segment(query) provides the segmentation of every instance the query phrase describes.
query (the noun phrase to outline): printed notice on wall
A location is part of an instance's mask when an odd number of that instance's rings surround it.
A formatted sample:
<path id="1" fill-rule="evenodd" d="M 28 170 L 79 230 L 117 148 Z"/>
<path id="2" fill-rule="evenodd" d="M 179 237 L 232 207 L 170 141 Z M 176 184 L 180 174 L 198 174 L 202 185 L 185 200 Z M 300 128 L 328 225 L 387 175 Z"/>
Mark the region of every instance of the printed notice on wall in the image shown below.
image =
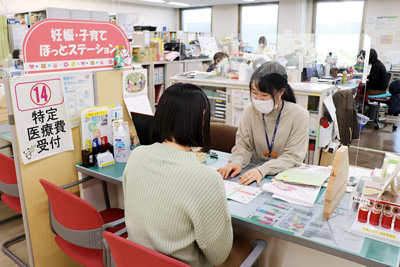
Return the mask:
<path id="1" fill-rule="evenodd" d="M 380 16 L 382 17 L 377 17 L 375 25 L 375 30 L 381 30 L 385 29 L 387 17 L 385 16 Z"/>
<path id="2" fill-rule="evenodd" d="M 74 127 L 79 126 L 80 122 L 80 115 L 82 110 L 94 106 L 94 99 L 93 92 L 94 94 L 92 72 L 82 72 L 84 73 L 65 74 L 61 75 L 61 80 L 62 90 L 65 101 L 66 108 L 69 122 L 71 128 Z"/>
<path id="3" fill-rule="evenodd" d="M 393 35 L 380 35 L 380 38 L 379 43 L 382 44 L 393 44 Z"/>
<path id="4" fill-rule="evenodd" d="M 23 163 L 26 164 L 66 151 L 74 149 L 71 130 L 68 123 L 68 119 L 65 107 L 60 78 L 58 75 L 47 75 L 45 79 L 34 77 L 22 77 L 15 79 L 11 82 L 11 94 L 17 134 L 19 143 L 20 153 Z"/>
<path id="5" fill-rule="evenodd" d="M 376 16 L 368 16 L 366 22 L 366 28 L 369 29 L 375 29 L 375 26 L 377 18 Z"/>
<path id="6" fill-rule="evenodd" d="M 386 29 L 396 29 L 397 21 L 397 16 L 387 16 L 386 25 Z"/>
<path id="7" fill-rule="evenodd" d="M 394 43 L 396 44 L 400 44 L 400 31 L 396 31 L 394 38 Z"/>
<path id="8" fill-rule="evenodd" d="M 149 115 L 153 115 L 153 113 L 149 101 L 147 94 L 148 89 L 147 88 L 147 69 L 138 69 L 134 71 L 123 71 L 123 80 L 122 84 L 124 101 L 128 112 L 133 112 L 145 114 Z"/>

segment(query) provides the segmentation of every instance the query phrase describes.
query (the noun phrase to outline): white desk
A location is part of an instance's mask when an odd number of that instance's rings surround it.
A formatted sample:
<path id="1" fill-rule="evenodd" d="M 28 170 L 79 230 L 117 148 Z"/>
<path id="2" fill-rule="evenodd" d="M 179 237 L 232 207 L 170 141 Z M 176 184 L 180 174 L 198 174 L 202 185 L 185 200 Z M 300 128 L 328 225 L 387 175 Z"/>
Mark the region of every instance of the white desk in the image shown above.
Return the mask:
<path id="1" fill-rule="evenodd" d="M 329 220 L 323 219 L 322 214 L 324 202 L 323 193 L 326 189 L 322 189 L 321 193 L 313 208 L 305 208 L 301 206 L 289 204 L 279 200 L 272 199 L 272 193 L 263 192 L 248 204 L 244 204 L 232 201 L 227 201 L 234 225 L 238 225 L 241 232 L 250 239 L 261 238 L 268 240 L 268 247 L 260 259 L 260 266 L 329 266 L 333 267 L 358 266 L 362 264 L 368 266 L 398 266 L 400 260 L 399 247 L 394 246 L 346 232 L 345 229 L 350 217 L 356 213 L 354 210 L 347 211 L 350 195 L 347 193 Z M 122 185 L 122 176 L 125 166 L 124 162 L 102 168 L 94 167 L 86 168 L 76 164 L 76 169 L 80 177 L 88 175 L 115 185 Z M 217 160 L 208 157 L 205 165 L 216 168 L 223 166 L 227 163 L 229 154 L 222 152 L 218 152 L 219 156 Z M 85 193 L 88 202 L 103 202 L 99 198 L 102 192 L 93 192 L 92 197 Z M 262 213 L 269 218 L 275 218 L 275 221 L 266 221 L 259 217 Z M 93 186 L 87 186 L 85 190 L 93 190 Z M 267 178 L 262 180 L 261 184 L 269 182 Z M 230 180 L 238 182 L 238 176 Z M 256 186 L 254 182 L 251 186 Z M 248 170 L 244 169 L 242 173 Z"/>

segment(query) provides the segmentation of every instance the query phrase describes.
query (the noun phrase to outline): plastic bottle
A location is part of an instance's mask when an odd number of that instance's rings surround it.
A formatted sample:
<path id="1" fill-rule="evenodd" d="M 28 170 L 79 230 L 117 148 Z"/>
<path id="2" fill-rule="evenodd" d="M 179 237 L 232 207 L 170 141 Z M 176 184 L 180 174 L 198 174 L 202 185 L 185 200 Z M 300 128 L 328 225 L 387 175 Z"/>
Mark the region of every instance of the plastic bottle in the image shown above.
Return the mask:
<path id="1" fill-rule="evenodd" d="M 347 82 L 347 71 L 344 71 L 342 75 L 342 84 L 346 84 Z"/>
<path id="2" fill-rule="evenodd" d="M 114 157 L 116 162 L 127 162 L 128 159 L 131 151 L 130 148 L 130 135 L 129 131 L 128 124 L 127 122 L 118 122 L 114 124 L 113 130 L 114 152 Z"/>
<path id="3" fill-rule="evenodd" d="M 350 66 L 349 71 L 348 80 L 352 80 L 353 79 L 353 75 L 354 71 L 352 66 Z"/>
<path id="4" fill-rule="evenodd" d="M 222 61 L 222 76 L 225 77 L 226 77 L 228 73 L 229 63 L 228 59 L 226 58 L 225 57 Z"/>

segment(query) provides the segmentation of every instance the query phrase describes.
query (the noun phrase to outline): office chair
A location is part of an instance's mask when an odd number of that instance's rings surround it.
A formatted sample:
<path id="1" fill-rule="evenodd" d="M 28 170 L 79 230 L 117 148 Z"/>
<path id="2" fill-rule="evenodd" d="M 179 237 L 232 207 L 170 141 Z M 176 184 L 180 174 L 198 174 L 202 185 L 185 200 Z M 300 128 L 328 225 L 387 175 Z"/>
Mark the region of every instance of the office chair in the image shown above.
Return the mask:
<path id="1" fill-rule="evenodd" d="M 79 263 L 87 267 L 91 267 L 108 266 L 108 255 L 103 251 L 102 232 L 109 230 L 115 232 L 124 227 L 124 211 L 121 209 L 111 208 L 98 212 L 94 207 L 84 200 L 77 196 L 63 189 L 83 183 L 92 179 L 94 177 L 87 177 L 79 181 L 72 183 L 61 188 L 43 179 L 39 179 L 49 199 L 49 206 L 50 227 L 52 232 L 56 235 L 55 240 L 57 244 L 66 254 Z"/>
<path id="2" fill-rule="evenodd" d="M 104 232 L 103 235 L 105 239 L 105 247 L 109 247 L 111 251 L 111 255 L 114 260 L 117 267 L 128 267 L 132 266 L 132 262 L 135 262 L 135 267 L 156 267 L 160 266 L 167 267 L 184 267 L 190 266 L 177 260 L 128 240 L 109 232 Z M 240 266 L 243 267 L 249 267 L 257 264 L 258 258 L 267 246 L 267 242 L 261 239 L 253 240 L 255 246 L 250 254 Z"/>
<path id="3" fill-rule="evenodd" d="M 13 159 L 3 154 L 0 154 L 0 168 L 1 172 L 0 177 L 0 182 L 1 200 L 9 207 L 15 211 L 19 214 L 6 218 L 0 221 L 0 224 L 2 224 L 12 220 L 17 219 L 22 217 L 22 213 L 19 195 L 17 182 L 17 178 Z M 2 251 L 20 266 L 26 267 L 27 265 L 24 263 L 14 254 L 7 248 L 14 243 L 21 241 L 25 239 L 25 234 L 22 234 L 4 242 L 1 247 Z"/>
<path id="4" fill-rule="evenodd" d="M 394 116 L 398 116 L 400 113 L 400 79 L 396 79 L 390 84 L 389 89 L 390 94 L 392 95 L 390 100 L 389 103 L 389 107 L 388 114 Z"/>
<path id="5" fill-rule="evenodd" d="M 386 114 L 388 113 L 388 109 L 387 107 L 390 103 L 391 95 L 388 91 L 384 94 L 378 95 L 368 96 L 367 92 L 366 92 L 368 103 L 369 106 L 371 101 L 376 102 L 377 102 L 378 106 L 373 116 L 375 124 L 375 129 L 379 129 L 380 127 L 379 123 L 381 123 L 385 125 L 392 125 L 392 130 L 396 130 L 397 126 L 395 123 L 391 122 L 387 122 L 386 119 L 379 119 L 380 113 L 383 112 Z M 391 73 L 387 72 L 387 81 L 389 82 L 391 77 Z M 380 105 L 385 103 L 386 107 L 382 106 Z"/>
<path id="6" fill-rule="evenodd" d="M 222 151 L 230 154 L 232 149 L 235 144 L 236 137 L 236 133 L 238 129 L 238 127 L 233 125 L 227 124 L 210 122 L 210 127 L 211 149 Z"/>
<path id="7" fill-rule="evenodd" d="M 117 267 L 128 267 L 132 266 L 133 261 L 136 267 L 156 267 L 160 266 L 167 267 L 188 267 L 190 266 L 177 260 L 155 251 L 114 234 L 109 232 L 104 232 L 103 235 L 105 239 L 104 242 L 104 246 L 110 248 L 112 257 Z"/>

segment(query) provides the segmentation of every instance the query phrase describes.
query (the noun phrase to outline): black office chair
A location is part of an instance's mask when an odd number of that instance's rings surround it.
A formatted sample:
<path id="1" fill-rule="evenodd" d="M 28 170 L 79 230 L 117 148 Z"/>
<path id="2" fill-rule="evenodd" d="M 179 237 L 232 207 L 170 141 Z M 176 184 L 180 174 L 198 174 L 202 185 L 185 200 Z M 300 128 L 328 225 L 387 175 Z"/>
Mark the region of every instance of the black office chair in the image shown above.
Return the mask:
<path id="1" fill-rule="evenodd" d="M 392 95 L 390 100 L 389 103 L 389 107 L 388 114 L 394 116 L 398 116 L 400 113 L 400 79 L 397 79 L 392 82 L 389 87 L 389 91 L 391 94 Z"/>
<path id="2" fill-rule="evenodd" d="M 387 122 L 386 119 L 379 118 L 382 111 L 386 116 L 388 113 L 388 108 L 391 98 L 391 96 L 387 95 L 383 96 L 383 95 L 380 97 L 368 96 L 368 101 L 371 102 L 375 102 L 379 105 L 373 110 L 373 116 L 370 116 L 374 119 L 375 125 L 375 129 L 379 129 L 380 127 L 380 123 L 385 125 L 384 126 L 388 125 L 392 125 L 392 130 L 396 130 L 397 126 L 395 123 L 391 122 Z M 387 81 L 389 84 L 389 82 L 391 78 L 391 73 L 387 72 Z M 371 109 L 372 105 L 370 104 L 369 104 Z"/>
<path id="3" fill-rule="evenodd" d="M 210 122 L 210 129 L 211 149 L 212 149 L 225 152 L 227 153 L 231 153 L 231 151 L 234 145 L 235 145 L 236 135 L 238 128 L 237 126 L 221 123 L 216 123 L 212 122 L 211 124 Z"/>

